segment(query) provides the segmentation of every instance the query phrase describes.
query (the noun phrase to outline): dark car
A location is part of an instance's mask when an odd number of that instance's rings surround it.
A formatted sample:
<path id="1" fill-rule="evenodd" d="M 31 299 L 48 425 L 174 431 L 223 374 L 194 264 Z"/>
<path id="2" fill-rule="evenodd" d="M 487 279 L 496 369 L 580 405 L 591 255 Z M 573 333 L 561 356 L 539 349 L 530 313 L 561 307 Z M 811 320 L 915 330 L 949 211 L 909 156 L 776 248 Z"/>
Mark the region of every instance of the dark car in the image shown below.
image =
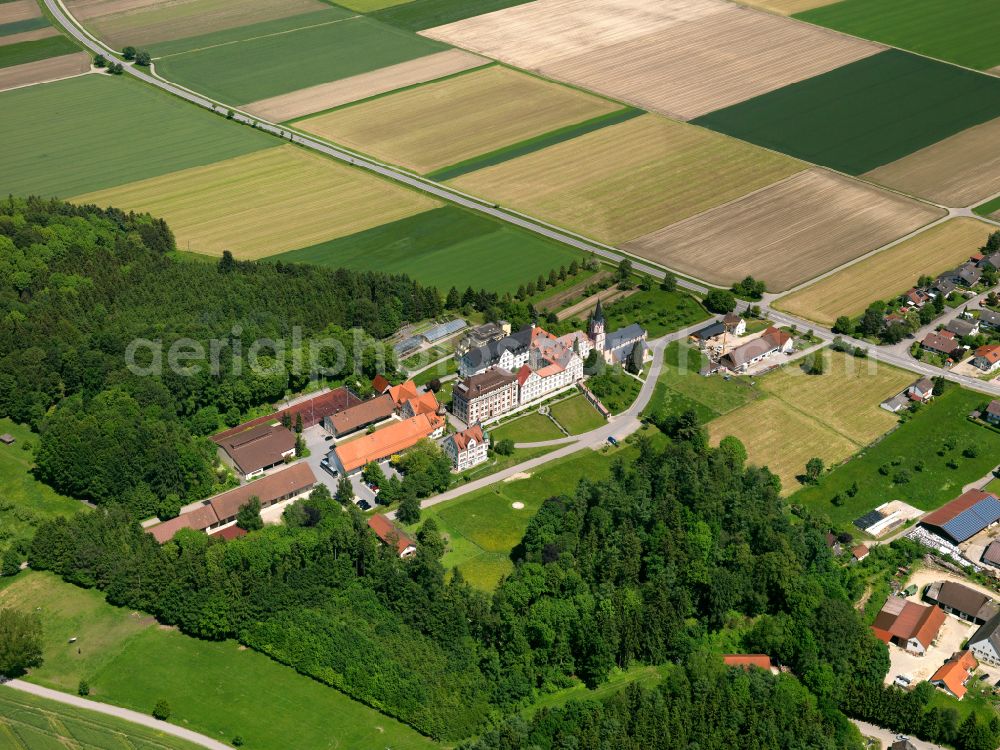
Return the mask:
<path id="1" fill-rule="evenodd" d="M 362 499 L 358 501 L 358 507 L 363 511 L 370 510 L 372 507 L 366 500 Z"/>
<path id="2" fill-rule="evenodd" d="M 619 441 L 614 437 L 612 436 L 607 437 L 607 441 L 610 445 L 614 446 L 618 446 L 619 445 Z"/>

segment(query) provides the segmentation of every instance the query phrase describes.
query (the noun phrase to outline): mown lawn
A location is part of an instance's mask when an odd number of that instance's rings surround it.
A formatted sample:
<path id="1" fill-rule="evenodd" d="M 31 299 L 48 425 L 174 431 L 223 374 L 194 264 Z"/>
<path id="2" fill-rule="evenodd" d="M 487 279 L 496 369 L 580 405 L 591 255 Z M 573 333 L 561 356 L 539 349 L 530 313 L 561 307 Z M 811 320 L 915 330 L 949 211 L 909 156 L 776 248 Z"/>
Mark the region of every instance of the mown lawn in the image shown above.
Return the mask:
<path id="1" fill-rule="evenodd" d="M 698 118 L 692 122 L 790 155 L 856 175 L 882 166 L 970 127 L 1000 116 L 1000 79 L 897 50 L 889 50 Z"/>
<path id="2" fill-rule="evenodd" d="M 581 256 L 568 247 L 455 206 L 445 206 L 341 238 L 274 256 L 273 260 L 407 274 L 421 283 L 437 286 L 444 295 L 453 285 L 463 292 L 468 286 L 504 293 L 517 291 L 518 287 L 569 264 Z"/>
<path id="3" fill-rule="evenodd" d="M 1000 15 L 994 0 L 844 0 L 797 14 L 797 18 L 858 36 L 974 68 L 985 69 L 1000 65 L 1000 47 L 995 43 L 1000 31 Z"/>
<path id="4" fill-rule="evenodd" d="M 291 737 L 301 750 L 325 750 L 334 747 L 368 750 L 433 748 L 437 746 L 408 727 L 259 654 L 239 647 L 235 641 L 215 642 L 201 641 L 158 625 L 152 617 L 107 604 L 99 592 L 77 588 L 48 573 L 27 572 L 0 582 L 0 605 L 40 611 L 43 623 L 45 663 L 29 674 L 29 681 L 75 694 L 80 678 L 89 681 L 92 699 L 148 713 L 159 699 L 166 699 L 172 708 L 171 721 L 225 742 L 240 734 L 250 749 L 285 750 Z"/>
<path id="5" fill-rule="evenodd" d="M 987 474 L 996 464 L 1000 449 L 1000 434 L 968 421 L 966 416 L 983 402 L 984 396 L 952 386 L 947 392 L 919 410 L 911 419 L 879 442 L 822 478 L 818 485 L 800 489 L 788 500 L 827 514 L 838 527 L 848 528 L 853 520 L 888 500 L 899 499 L 923 510 L 932 510 L 959 495 L 965 485 Z M 962 454 L 970 446 L 977 446 L 977 455 L 971 458 Z M 831 500 L 839 495 L 841 505 L 835 505 Z M 855 483 L 858 491 L 851 495 Z"/>
<path id="6" fill-rule="evenodd" d="M 240 127 L 126 77 L 89 75 L 0 93 L 0 164 L 0 193 L 67 197 L 211 163 L 280 144 L 260 131 Z M 127 137 L 108 137 L 122 127 L 127 127 Z"/>
<path id="7" fill-rule="evenodd" d="M 59 515 L 71 515 L 86 507 L 82 502 L 58 494 L 48 486 L 35 479 L 31 473 L 34 464 L 32 453 L 24 448 L 25 444 L 37 445 L 38 438 L 26 426 L 17 424 L 4 417 L 0 422 L 0 434 L 9 433 L 15 437 L 17 442 L 9 446 L 0 445 L 0 549 L 6 548 L 12 539 L 30 539 L 36 526 L 43 521 Z"/>
<path id="8" fill-rule="evenodd" d="M 650 338 L 658 338 L 664 335 L 687 327 L 710 317 L 708 313 L 696 299 L 689 294 L 680 291 L 670 292 L 655 287 L 645 291 L 640 291 L 608 306 L 606 310 L 607 322 L 607 330 L 612 331 L 634 323 L 642 325 L 647 331 Z"/>
<path id="9" fill-rule="evenodd" d="M 595 429 L 606 424 L 606 421 L 588 400 L 583 395 L 578 394 L 557 403 L 551 406 L 551 414 L 570 435 L 577 435 Z"/>
<path id="10" fill-rule="evenodd" d="M 495 443 L 508 438 L 516 443 L 538 442 L 566 437 L 552 421 L 549 417 L 536 412 L 532 412 L 524 416 L 519 417 L 496 428 L 488 428 L 492 441 Z"/>
<path id="11" fill-rule="evenodd" d="M 95 712 L 76 708 L 0 685 L 0 740 L 9 740 L 12 735 L 15 739 L 12 748 L 27 748 L 31 750 L 47 748 L 80 747 L 90 750 L 123 750 L 128 747 L 137 750 L 196 750 L 198 746 L 160 731 Z"/>

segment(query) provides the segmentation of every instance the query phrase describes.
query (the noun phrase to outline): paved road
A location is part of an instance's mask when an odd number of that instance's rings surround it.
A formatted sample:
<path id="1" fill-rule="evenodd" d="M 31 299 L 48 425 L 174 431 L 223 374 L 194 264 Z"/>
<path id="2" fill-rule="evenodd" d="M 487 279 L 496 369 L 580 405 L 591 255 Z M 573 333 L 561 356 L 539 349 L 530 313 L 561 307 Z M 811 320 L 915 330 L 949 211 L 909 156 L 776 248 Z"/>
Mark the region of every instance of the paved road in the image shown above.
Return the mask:
<path id="1" fill-rule="evenodd" d="M 635 269 L 657 278 L 664 278 L 665 272 L 615 248 L 591 241 L 515 211 L 499 207 L 443 185 L 344 149 L 335 147 L 299 132 L 238 110 L 235 106 L 213 100 L 184 87 L 159 77 L 154 69 L 146 70 L 131 63 L 124 62 L 125 73 L 180 98 L 217 113 L 225 114 L 232 110 L 234 121 L 255 127 L 309 149 L 461 206 L 492 217 L 570 246 L 616 262 L 628 257 Z M 60 0 L 44 0 L 46 7 L 60 26 L 88 50 L 113 58 L 116 52 L 89 34 L 79 25 Z M 678 276 L 678 285 L 696 292 L 707 293 L 707 287 Z"/>
<path id="2" fill-rule="evenodd" d="M 8 687 L 75 707 L 111 716 L 148 727 L 160 732 L 172 735 L 189 742 L 213 750 L 232 750 L 229 745 L 195 732 L 151 717 L 131 710 L 110 705 L 49 689 L 20 680 L 15 679 L 4 683 Z"/>

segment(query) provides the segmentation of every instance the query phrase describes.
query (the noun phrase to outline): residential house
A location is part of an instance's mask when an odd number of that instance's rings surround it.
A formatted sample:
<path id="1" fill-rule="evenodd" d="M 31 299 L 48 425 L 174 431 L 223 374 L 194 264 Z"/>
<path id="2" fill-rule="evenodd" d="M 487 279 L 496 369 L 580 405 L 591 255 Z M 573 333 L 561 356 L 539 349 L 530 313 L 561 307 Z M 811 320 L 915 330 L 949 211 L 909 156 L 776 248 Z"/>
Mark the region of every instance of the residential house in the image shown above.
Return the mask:
<path id="1" fill-rule="evenodd" d="M 217 441 L 222 456 L 245 481 L 263 474 L 268 470 L 284 463 L 295 455 L 296 434 L 279 424 L 262 424 Z"/>
<path id="2" fill-rule="evenodd" d="M 981 625 L 1000 612 L 1000 606 L 990 597 L 974 589 L 954 581 L 945 580 L 930 583 L 924 593 L 924 600 L 937 605 L 947 612 L 967 621 Z"/>
<path id="3" fill-rule="evenodd" d="M 869 547 L 863 544 L 862 544 L 852 548 L 852 556 L 855 562 L 860 562 L 867 558 L 870 552 Z"/>
<path id="4" fill-rule="evenodd" d="M 376 395 L 381 395 L 387 392 L 391 386 L 391 383 L 381 374 L 377 374 L 372 381 L 372 387 Z"/>
<path id="5" fill-rule="evenodd" d="M 1000 270 L 1000 252 L 996 252 L 984 257 L 979 263 L 980 267 L 984 268 L 988 268 L 996 270 Z"/>
<path id="6" fill-rule="evenodd" d="M 415 554 L 417 550 L 416 543 L 407 533 L 395 525 L 385 515 L 377 514 L 368 518 L 367 524 L 381 541 L 389 547 L 394 547 L 400 558 L 406 558 Z"/>
<path id="7" fill-rule="evenodd" d="M 992 400 L 987 407 L 982 416 L 984 420 L 990 424 L 997 426 L 1000 426 L 1000 400 Z"/>
<path id="8" fill-rule="evenodd" d="M 946 298 L 957 289 L 956 283 L 949 278 L 943 277 L 939 277 L 933 284 L 932 289 L 936 294 Z"/>
<path id="9" fill-rule="evenodd" d="M 978 266 L 976 262 L 970 260 L 954 269 L 941 274 L 940 279 L 949 281 L 959 286 L 968 287 L 974 287 L 979 283 L 982 277 L 982 269 Z"/>
<path id="10" fill-rule="evenodd" d="M 383 394 L 358 404 L 338 413 L 325 418 L 323 424 L 325 429 L 339 439 L 389 419 L 397 409 L 391 393 L 387 392 Z"/>
<path id="11" fill-rule="evenodd" d="M 388 389 L 387 394 L 392 398 L 394 406 L 397 410 L 401 410 L 404 404 L 409 400 L 415 398 L 419 395 L 419 391 L 413 380 L 409 380 L 398 385 L 392 386 Z"/>
<path id="12" fill-rule="evenodd" d="M 939 332 L 929 332 L 921 342 L 921 347 L 925 350 L 947 357 L 952 358 L 956 355 L 960 347 L 954 333 L 946 330 Z"/>
<path id="13" fill-rule="evenodd" d="M 946 618 L 944 610 L 936 606 L 927 606 L 895 596 L 890 596 L 877 616 L 872 626 L 872 630 L 877 637 L 887 643 L 891 642 L 911 653 L 923 656 L 934 640 Z"/>
<path id="14" fill-rule="evenodd" d="M 979 319 L 980 327 L 986 327 L 995 330 L 1000 329 L 1000 313 L 985 308 L 980 311 Z"/>
<path id="15" fill-rule="evenodd" d="M 979 326 L 978 321 L 972 320 L 968 320 L 960 317 L 952 320 L 945 324 L 944 329 L 952 333 L 957 337 L 962 338 L 968 336 L 975 336 L 979 330 Z"/>
<path id="16" fill-rule="evenodd" d="M 749 367 L 774 354 L 791 352 L 793 348 L 793 340 L 789 334 L 774 327 L 770 327 L 760 337 L 738 347 L 723 356 L 720 361 L 724 367 L 736 373 L 746 372 Z"/>
<path id="17" fill-rule="evenodd" d="M 468 424 L 484 422 L 506 413 L 518 405 L 518 386 L 517 377 L 507 369 L 497 367 L 468 377 L 454 386 L 452 397 L 452 409 L 456 417 Z"/>
<path id="18" fill-rule="evenodd" d="M 778 672 L 773 664 L 770 656 L 765 654 L 729 654 L 722 656 L 723 663 L 728 667 L 741 668 L 745 670 L 749 670 L 753 668 L 759 668 L 767 671 Z"/>
<path id="19" fill-rule="evenodd" d="M 746 321 L 742 317 L 735 313 L 732 312 L 727 314 L 723 317 L 722 322 L 728 331 L 732 334 L 739 337 L 745 335 L 746 331 Z"/>
<path id="20" fill-rule="evenodd" d="M 981 626 L 972 636 L 967 643 L 967 647 L 978 660 L 996 666 L 1000 666 L 1000 613 Z"/>
<path id="21" fill-rule="evenodd" d="M 488 434 L 484 432 L 481 425 L 476 424 L 464 430 L 447 436 L 443 443 L 443 450 L 449 457 L 455 470 L 461 472 L 487 461 L 490 442 Z"/>
<path id="22" fill-rule="evenodd" d="M 368 463 L 380 461 L 407 450 L 424 438 L 441 436 L 444 430 L 444 420 L 435 414 L 421 414 L 411 418 L 396 422 L 372 433 L 337 445 L 332 452 L 341 471 L 346 475 L 359 471 Z"/>
<path id="23" fill-rule="evenodd" d="M 985 345 L 976 349 L 971 363 L 984 372 L 992 372 L 1000 367 L 1000 345 Z"/>
<path id="24" fill-rule="evenodd" d="M 913 288 L 903 295 L 906 305 L 917 309 L 921 308 L 931 300 L 931 297 L 929 293 L 923 289 Z"/>
<path id="25" fill-rule="evenodd" d="M 954 654 L 930 677 L 930 683 L 950 694 L 957 699 L 961 700 L 967 692 L 967 684 L 978 665 L 978 660 L 968 649 Z"/>
<path id="26" fill-rule="evenodd" d="M 926 403 L 933 399 L 934 395 L 934 383 L 928 378 L 922 378 L 917 381 L 908 387 L 906 393 L 908 398 L 912 401 L 917 401 L 922 403 Z"/>
<path id="27" fill-rule="evenodd" d="M 402 405 L 400 410 L 402 418 L 408 418 L 422 414 L 444 414 L 434 392 L 428 391 L 408 400 Z"/>

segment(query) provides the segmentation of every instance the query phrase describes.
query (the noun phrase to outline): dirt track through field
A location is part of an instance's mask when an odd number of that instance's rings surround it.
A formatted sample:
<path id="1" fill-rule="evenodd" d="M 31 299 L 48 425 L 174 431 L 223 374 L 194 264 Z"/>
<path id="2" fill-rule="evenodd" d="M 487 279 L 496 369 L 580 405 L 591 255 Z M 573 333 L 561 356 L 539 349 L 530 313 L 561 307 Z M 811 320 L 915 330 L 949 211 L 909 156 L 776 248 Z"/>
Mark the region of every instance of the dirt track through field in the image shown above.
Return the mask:
<path id="1" fill-rule="evenodd" d="M 451 49 L 344 79 L 302 89 L 286 94 L 254 102 L 241 108 L 251 113 L 274 122 L 286 121 L 413 85 L 423 83 L 489 63 L 488 59 L 456 49 Z"/>
<path id="2" fill-rule="evenodd" d="M 33 0 L 15 0 L 14 2 L 0 3 L 0 24 L 6 24 L 38 17 L 42 14 L 39 7 Z"/>
<path id="3" fill-rule="evenodd" d="M 52 81 L 88 72 L 90 68 L 90 56 L 85 53 L 73 53 L 24 64 L 0 68 L 0 90 L 5 90 L 42 82 Z"/>
<path id="4" fill-rule="evenodd" d="M 719 0 L 688 0 L 651 7 L 638 0 L 539 0 L 432 29 L 423 34 L 677 118 L 692 118 L 833 69 L 881 51 L 884 47 Z"/>
<path id="5" fill-rule="evenodd" d="M 815 167 L 737 201 L 705 212 L 626 244 L 625 250 L 712 283 L 728 285 L 750 274 L 766 282 L 769 292 L 783 291 L 871 251 L 943 216 L 943 211 Z"/>
<path id="6" fill-rule="evenodd" d="M 1000 117 L 966 130 L 896 161 L 867 173 L 865 177 L 893 188 L 925 198 L 949 207 L 967 207 L 1000 192 Z"/>

